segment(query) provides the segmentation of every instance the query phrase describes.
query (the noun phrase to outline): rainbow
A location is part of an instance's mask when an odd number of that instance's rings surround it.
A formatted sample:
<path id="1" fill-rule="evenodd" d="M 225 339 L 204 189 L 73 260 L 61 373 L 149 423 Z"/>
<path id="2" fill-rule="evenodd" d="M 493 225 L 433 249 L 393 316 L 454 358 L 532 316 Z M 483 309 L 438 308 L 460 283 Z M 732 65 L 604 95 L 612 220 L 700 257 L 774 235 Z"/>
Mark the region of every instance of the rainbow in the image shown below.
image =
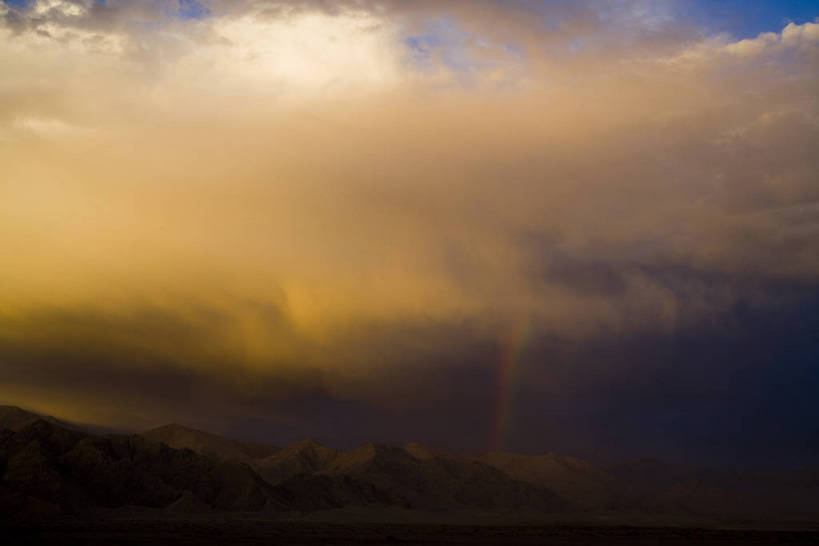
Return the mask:
<path id="1" fill-rule="evenodd" d="M 498 377 L 496 398 L 492 414 L 490 449 L 495 450 L 503 449 L 511 419 L 518 379 L 520 356 L 524 349 L 530 332 L 530 321 L 527 317 L 514 322 L 507 335 L 502 341 L 497 373 Z"/>

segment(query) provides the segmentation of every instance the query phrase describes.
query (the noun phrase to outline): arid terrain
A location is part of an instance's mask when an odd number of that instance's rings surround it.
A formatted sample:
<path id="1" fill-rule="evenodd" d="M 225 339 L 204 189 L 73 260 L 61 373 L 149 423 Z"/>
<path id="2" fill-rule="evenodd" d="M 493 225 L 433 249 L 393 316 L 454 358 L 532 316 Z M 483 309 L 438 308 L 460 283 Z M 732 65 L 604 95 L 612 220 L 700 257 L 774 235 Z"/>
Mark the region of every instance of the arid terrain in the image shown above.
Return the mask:
<path id="1" fill-rule="evenodd" d="M 445 544 L 541 544 L 570 545 L 593 544 L 616 545 L 685 544 L 690 543 L 726 546 L 780 544 L 815 544 L 819 539 L 819 531 L 745 530 L 653 527 L 535 526 L 400 524 L 368 523 L 349 524 L 263 521 L 138 520 L 126 522 L 73 522 L 41 526 L 4 528 L 8 543 L 31 544 L 182 544 L 204 545 L 217 544 Z"/>

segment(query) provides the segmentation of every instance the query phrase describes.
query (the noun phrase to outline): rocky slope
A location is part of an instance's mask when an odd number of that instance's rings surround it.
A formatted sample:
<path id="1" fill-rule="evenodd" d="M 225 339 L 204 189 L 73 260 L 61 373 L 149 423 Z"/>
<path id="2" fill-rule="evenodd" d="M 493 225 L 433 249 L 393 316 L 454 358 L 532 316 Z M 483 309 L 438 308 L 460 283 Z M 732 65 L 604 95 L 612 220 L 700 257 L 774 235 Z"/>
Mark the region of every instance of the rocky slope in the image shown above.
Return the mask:
<path id="1" fill-rule="evenodd" d="M 120 436 L 99 436 L 78 432 L 40 418 L 16 430 L 6 429 L 0 433 L 0 508 L 5 515 L 20 512 L 45 515 L 85 513 L 94 508 L 105 507 L 137 506 L 164 508 L 181 499 L 186 493 L 195 497 L 200 503 L 217 510 L 241 511 L 284 508 L 283 504 L 272 487 L 248 466 L 240 462 L 215 460 L 187 449 L 179 450 L 148 441 L 138 435 Z"/>

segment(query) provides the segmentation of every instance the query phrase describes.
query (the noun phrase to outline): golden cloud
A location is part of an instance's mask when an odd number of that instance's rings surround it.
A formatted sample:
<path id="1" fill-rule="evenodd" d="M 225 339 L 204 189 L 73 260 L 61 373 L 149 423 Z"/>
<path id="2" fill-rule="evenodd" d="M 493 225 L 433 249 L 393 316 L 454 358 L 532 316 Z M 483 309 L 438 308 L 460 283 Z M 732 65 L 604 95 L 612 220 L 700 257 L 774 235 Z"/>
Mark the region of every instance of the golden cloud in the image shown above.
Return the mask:
<path id="1" fill-rule="evenodd" d="M 819 187 L 816 183 L 819 118 L 815 93 L 819 71 L 819 24 L 806 23 L 741 41 L 700 37 L 662 17 L 636 12 L 612 22 L 588 8 L 565 9 L 559 31 L 544 34 L 523 5 L 504 11 L 485 1 L 474 10 L 421 2 L 410 9 L 359 2 L 329 11 L 305 2 L 296 9 L 260 3 L 211 3 L 211 16 L 194 20 L 162 16 L 147 3 L 95 2 L 37 1 L 28 12 L 4 5 L 0 30 L 0 244 L 4 264 L 0 272 L 0 341 L 15 354 L 32 347 L 133 367 L 156 365 L 213 373 L 292 374 L 309 369 L 326 374 L 327 388 L 339 396 L 382 396 L 388 374 L 458 359 L 457 352 L 423 325 L 399 339 L 407 324 L 432 325 L 465 345 L 496 338 L 509 322 L 525 317 L 543 331 L 580 339 L 602 332 L 674 329 L 713 315 L 741 300 L 763 306 L 772 299 L 769 283 L 813 284 L 819 275 Z M 405 347 L 400 358 L 389 347 Z"/>

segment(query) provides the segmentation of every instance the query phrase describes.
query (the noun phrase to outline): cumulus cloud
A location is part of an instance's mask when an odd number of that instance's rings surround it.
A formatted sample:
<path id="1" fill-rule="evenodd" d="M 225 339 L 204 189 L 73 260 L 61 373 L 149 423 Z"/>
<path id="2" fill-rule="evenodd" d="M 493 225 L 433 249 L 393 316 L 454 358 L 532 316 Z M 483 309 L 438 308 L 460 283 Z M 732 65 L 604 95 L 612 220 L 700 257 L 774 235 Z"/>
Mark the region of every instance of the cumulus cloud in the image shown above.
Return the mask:
<path id="1" fill-rule="evenodd" d="M 655 335 L 698 328 L 743 304 L 756 308 L 780 304 L 819 279 L 818 113 L 819 25 L 810 22 L 740 41 L 704 35 L 661 2 L 605 3 L 453 2 L 204 2 L 195 10 L 161 2 L 39 0 L 0 7 L 0 158 L 4 173 L 0 186 L 2 350 L 30 369 L 53 370 L 63 358 L 79 369 L 255 378 L 268 390 L 251 394 L 225 385 L 237 398 L 287 399 L 302 389 L 331 397 L 407 409 L 451 396 L 451 384 L 430 390 L 431 379 L 493 365 L 484 355 L 501 351 L 511 323 L 529 322 L 535 336 L 580 344 L 611 335 Z M 8 365 L 1 380 L 9 397 L 26 389 L 34 406 L 47 376 Z M 536 373 L 552 378 L 547 350 Z M 267 388 L 280 379 L 292 389 Z"/>

